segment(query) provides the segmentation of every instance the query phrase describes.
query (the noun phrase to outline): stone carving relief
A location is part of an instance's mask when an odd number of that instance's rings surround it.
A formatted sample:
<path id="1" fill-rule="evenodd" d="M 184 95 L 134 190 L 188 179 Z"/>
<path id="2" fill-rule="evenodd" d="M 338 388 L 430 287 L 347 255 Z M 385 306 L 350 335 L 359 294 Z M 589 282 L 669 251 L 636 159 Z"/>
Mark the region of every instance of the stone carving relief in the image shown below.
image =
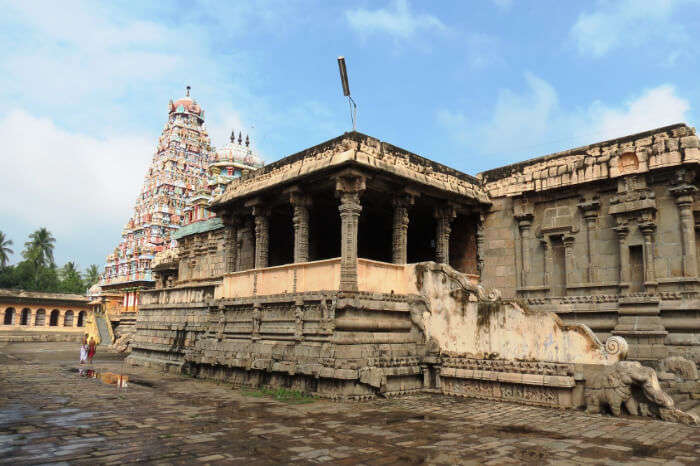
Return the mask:
<path id="1" fill-rule="evenodd" d="M 603 345 L 589 328 L 582 324 L 565 325 L 554 313 L 526 310 L 514 302 L 501 301 L 498 290 L 487 290 L 470 282 L 468 276 L 453 269 L 447 265 L 429 262 L 415 264 L 410 270 L 414 273 L 415 294 L 422 296 L 427 308 L 422 313 L 423 325 L 427 343 L 438 348 L 439 353 L 471 355 L 475 357 L 488 357 L 518 360 L 529 360 L 568 363 L 613 364 L 626 356 L 626 344 L 623 338 L 614 337 Z"/>
<path id="2" fill-rule="evenodd" d="M 663 420 L 691 425 L 697 425 L 699 421 L 697 416 L 691 413 L 685 413 L 675 408 L 673 399 L 661 389 L 654 369 L 642 366 L 638 361 L 620 361 L 615 364 L 604 369 L 586 382 L 585 395 L 586 409 L 587 413 L 599 413 L 605 408 L 609 408 L 614 416 L 622 415 L 622 406 L 631 415 L 659 417 Z"/>
<path id="3" fill-rule="evenodd" d="M 335 313 L 336 309 L 337 301 L 336 299 L 331 299 L 329 304 L 329 299 L 324 296 L 320 301 L 321 317 L 321 327 L 322 333 L 327 334 L 332 334 L 334 330 L 335 326 Z"/>

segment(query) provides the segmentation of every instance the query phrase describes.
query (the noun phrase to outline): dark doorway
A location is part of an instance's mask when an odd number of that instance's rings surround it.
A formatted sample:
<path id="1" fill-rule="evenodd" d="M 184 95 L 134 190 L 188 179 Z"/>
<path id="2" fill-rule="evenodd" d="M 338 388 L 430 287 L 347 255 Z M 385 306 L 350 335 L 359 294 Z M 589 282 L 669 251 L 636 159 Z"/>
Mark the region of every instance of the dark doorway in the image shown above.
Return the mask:
<path id="1" fill-rule="evenodd" d="M 80 311 L 78 314 L 77 323 L 77 327 L 83 327 L 84 323 L 84 319 L 85 311 Z"/>
<path id="2" fill-rule="evenodd" d="M 59 316 L 59 310 L 55 309 L 51 311 L 50 318 L 50 326 L 58 326 Z"/>
<path id="3" fill-rule="evenodd" d="M 630 259 L 629 257 L 630 275 L 630 283 L 629 292 L 642 292 L 644 289 L 644 271 L 643 248 L 641 245 L 629 246 L 629 251 Z"/>
<path id="4" fill-rule="evenodd" d="M 419 198 L 413 207 L 409 209 L 409 219 L 407 245 L 407 259 L 408 263 L 414 263 L 428 261 L 435 261 L 435 249 L 436 221 L 433 214 L 433 206 L 422 203 Z"/>
<path id="5" fill-rule="evenodd" d="M 14 321 L 15 308 L 7 308 L 4 313 L 4 317 L 3 324 L 6 325 L 12 325 Z"/>
<path id="6" fill-rule="evenodd" d="M 327 196 L 320 192 L 319 195 L 314 197 L 314 201 L 310 210 L 309 253 L 309 257 L 310 261 L 321 260 L 340 257 L 341 253 L 340 249 L 341 235 L 341 222 L 338 207 L 338 202 L 332 191 L 328 190 Z"/>
<path id="7" fill-rule="evenodd" d="M 561 236 L 551 238 L 553 264 L 552 277 L 551 292 L 552 296 L 566 296 L 566 272 L 565 249 Z"/>
<path id="8" fill-rule="evenodd" d="M 286 205 L 275 209 L 271 212 L 269 228 L 268 264 L 270 267 L 280 265 L 291 263 L 293 262 L 294 233 L 293 228 L 292 213 L 292 209 L 290 205 Z"/>
<path id="9" fill-rule="evenodd" d="M 29 325 L 30 309 L 26 308 L 24 308 L 21 313 L 20 325 Z"/>
<path id="10" fill-rule="evenodd" d="M 390 197 L 379 193 L 374 192 L 365 194 L 362 199 L 362 211 L 360 215 L 358 226 L 358 258 L 362 258 L 391 263 L 393 258 L 392 243 L 393 215 L 393 208 Z"/>

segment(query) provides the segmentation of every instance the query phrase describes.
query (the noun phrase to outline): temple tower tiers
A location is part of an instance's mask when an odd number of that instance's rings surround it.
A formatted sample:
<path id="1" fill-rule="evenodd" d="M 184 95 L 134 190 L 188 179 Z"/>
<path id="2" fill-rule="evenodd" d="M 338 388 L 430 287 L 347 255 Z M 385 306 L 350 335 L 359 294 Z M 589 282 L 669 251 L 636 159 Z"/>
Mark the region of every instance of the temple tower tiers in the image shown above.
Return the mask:
<path id="1" fill-rule="evenodd" d="M 224 192 L 226 186 L 233 180 L 252 170 L 262 167 L 263 163 L 262 159 L 254 153 L 249 135 L 244 135 L 239 131 L 232 130 L 229 141 L 224 147 L 212 149 L 208 161 L 206 182 L 202 185 L 188 198 L 184 213 L 184 225 L 209 219 L 215 216 L 208 208 L 209 202 Z"/>
<path id="2" fill-rule="evenodd" d="M 188 200 L 202 189 L 208 189 L 208 173 L 211 150 L 210 139 L 204 124 L 204 111 L 196 101 L 190 97 L 190 89 L 188 85 L 185 97 L 168 103 L 168 120 L 159 139 L 157 149 L 144 180 L 143 186 L 135 204 L 134 213 L 123 229 L 121 241 L 107 259 L 101 285 L 109 287 L 136 287 L 152 285 L 151 260 L 157 252 L 171 248 L 175 244 L 170 235 L 183 224 Z"/>

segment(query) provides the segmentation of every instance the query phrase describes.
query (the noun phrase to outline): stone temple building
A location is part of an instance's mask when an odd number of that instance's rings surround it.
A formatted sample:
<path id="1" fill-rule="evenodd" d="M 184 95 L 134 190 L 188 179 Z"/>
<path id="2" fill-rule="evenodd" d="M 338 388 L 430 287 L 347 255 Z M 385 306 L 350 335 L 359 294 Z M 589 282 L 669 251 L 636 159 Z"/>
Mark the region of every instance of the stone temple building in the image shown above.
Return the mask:
<path id="1" fill-rule="evenodd" d="M 182 229 L 177 233 L 178 251 L 159 263 L 156 289 L 142 293 L 131 362 L 177 370 L 247 386 L 285 386 L 325 396 L 361 399 L 376 396 L 395 396 L 420 390 L 561 407 L 587 406 L 592 412 L 607 404 L 618 415 L 622 402 L 630 414 L 656 414 L 665 419 L 698 422 L 678 409 L 660 387 L 655 367 L 667 390 L 679 359 L 686 365 L 683 376 L 696 381 L 699 350 L 698 256 L 695 221 L 696 172 L 700 158 L 700 148 L 694 128 L 679 124 L 558 153 L 470 176 L 366 135 L 353 131 L 240 176 L 207 205 L 218 227 Z M 613 400 L 604 398 L 611 383 L 630 396 Z"/>
<path id="2" fill-rule="evenodd" d="M 520 297 L 532 308 L 557 312 L 566 322 L 583 322 L 601 336 L 621 335 L 630 343 L 630 357 L 641 360 L 659 360 L 673 352 L 700 362 L 700 311 L 698 265 L 699 258 L 700 208 L 696 177 L 700 154 L 694 128 L 679 124 L 558 153 L 485 172 L 479 175 L 493 205 L 483 219 L 480 259 L 483 265 L 482 282 L 499 289 L 507 296 Z"/>

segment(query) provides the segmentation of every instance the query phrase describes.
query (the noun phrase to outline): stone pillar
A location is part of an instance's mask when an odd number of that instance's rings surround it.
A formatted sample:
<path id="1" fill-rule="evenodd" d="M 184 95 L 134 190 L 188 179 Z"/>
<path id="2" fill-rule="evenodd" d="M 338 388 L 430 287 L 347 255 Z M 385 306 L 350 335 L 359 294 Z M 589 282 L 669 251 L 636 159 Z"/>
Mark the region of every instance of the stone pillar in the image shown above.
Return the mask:
<path id="1" fill-rule="evenodd" d="M 360 197 L 366 186 L 364 177 L 355 175 L 349 175 L 336 178 L 336 194 L 340 200 L 339 209 L 341 220 L 341 264 L 340 291 L 358 291 L 357 263 L 358 227 L 359 216 L 362 210 Z"/>
<path id="2" fill-rule="evenodd" d="M 295 191 L 290 194 L 290 202 L 293 207 L 294 250 L 294 263 L 305 262 L 309 262 L 309 220 L 310 218 L 309 209 L 311 202 L 309 197 L 298 191 Z"/>
<path id="3" fill-rule="evenodd" d="M 434 215 L 437 221 L 436 230 L 436 262 L 450 265 L 449 264 L 449 246 L 451 231 L 451 221 L 455 218 L 456 214 L 454 207 L 447 205 L 439 207 L 434 210 Z"/>
<path id="4" fill-rule="evenodd" d="M 481 277 L 484 272 L 484 247 L 485 243 L 484 224 L 485 218 L 482 213 L 479 217 L 479 222 L 477 225 L 476 235 L 477 253 L 477 265 L 478 273 Z"/>
<path id="5" fill-rule="evenodd" d="M 526 213 L 515 217 L 517 218 L 520 235 L 520 255 L 521 261 L 519 273 L 520 277 L 520 287 L 528 287 L 528 275 L 531 269 L 530 245 L 531 241 L 531 228 L 533 215 L 529 213 Z"/>
<path id="6" fill-rule="evenodd" d="M 573 283 L 574 283 L 574 276 L 576 268 L 575 262 L 574 247 L 575 237 L 571 235 L 563 236 L 563 243 L 565 250 L 565 286 L 567 287 Z M 566 287 L 563 293 L 566 294 Z"/>
<path id="7" fill-rule="evenodd" d="M 644 222 L 639 225 L 640 230 L 644 238 L 644 246 L 643 250 L 644 256 L 644 267 L 645 291 L 648 293 L 655 293 L 657 284 L 655 277 L 654 251 L 653 234 L 656 229 L 656 225 L 652 222 Z"/>
<path id="8" fill-rule="evenodd" d="M 224 262 L 224 272 L 229 273 L 237 271 L 238 257 L 238 228 L 240 223 L 240 219 L 228 213 L 221 216 L 226 229 L 225 236 L 225 244 L 224 251 L 225 257 Z"/>
<path id="9" fill-rule="evenodd" d="M 629 232 L 629 228 L 623 224 L 614 228 L 616 232 L 618 240 L 619 260 L 619 278 L 618 285 L 619 293 L 622 293 L 625 289 L 629 287 L 630 272 L 629 255 L 629 249 L 627 245 L 627 237 Z"/>
<path id="10" fill-rule="evenodd" d="M 261 319 L 262 315 L 261 308 L 262 308 L 261 303 L 255 301 L 254 305 L 253 310 L 251 317 L 251 339 L 254 341 L 261 339 L 260 335 Z"/>
<path id="11" fill-rule="evenodd" d="M 695 237 L 695 222 L 692 209 L 693 201 L 693 193 L 698 189 L 692 185 L 685 184 L 668 189 L 675 198 L 679 210 L 682 251 L 682 265 L 684 277 L 697 277 L 697 263 Z"/>
<path id="12" fill-rule="evenodd" d="M 392 247 L 392 261 L 396 264 L 407 264 L 407 233 L 409 221 L 408 209 L 413 203 L 413 198 L 407 194 L 401 196 L 396 196 L 393 200 L 393 204 L 394 210 L 393 214 Z"/>
<path id="13" fill-rule="evenodd" d="M 553 263 L 552 250 L 549 238 L 545 236 L 540 240 L 543 250 L 543 287 L 548 289 L 551 285 L 551 276 L 553 269 Z"/>
<path id="14" fill-rule="evenodd" d="M 578 206 L 582 211 L 583 217 L 586 224 L 586 282 L 591 283 L 595 282 L 596 278 L 593 273 L 592 256 L 592 239 L 593 231 L 596 226 L 600 203 L 596 198 L 589 202 L 584 201 L 579 203 Z"/>
<path id="15" fill-rule="evenodd" d="M 430 377 L 430 367 L 426 364 L 422 365 L 421 366 L 422 373 L 423 375 L 423 389 L 427 389 L 431 388 L 430 383 L 431 382 Z"/>
<path id="16" fill-rule="evenodd" d="M 269 222 L 270 210 L 267 208 L 259 206 L 255 206 L 253 209 L 253 213 L 255 220 L 255 269 L 268 267 L 269 243 Z"/>

